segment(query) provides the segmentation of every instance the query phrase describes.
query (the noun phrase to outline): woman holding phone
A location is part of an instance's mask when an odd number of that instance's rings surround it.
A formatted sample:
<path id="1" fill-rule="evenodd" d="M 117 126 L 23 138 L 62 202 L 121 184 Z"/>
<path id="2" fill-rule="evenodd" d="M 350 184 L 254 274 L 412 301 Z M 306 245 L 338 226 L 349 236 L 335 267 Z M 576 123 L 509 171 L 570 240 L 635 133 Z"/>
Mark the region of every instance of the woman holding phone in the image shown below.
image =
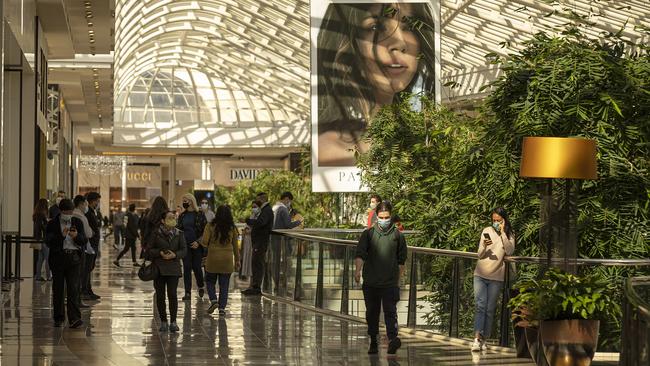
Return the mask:
<path id="1" fill-rule="evenodd" d="M 154 283 L 156 302 L 161 324 L 159 331 L 162 332 L 168 331 L 173 332 L 177 332 L 179 328 L 176 323 L 178 304 L 177 291 L 179 279 L 181 276 L 181 260 L 185 257 L 187 249 L 184 236 L 182 232 L 176 228 L 177 222 L 174 211 L 168 211 L 159 218 L 159 228 L 152 235 L 147 252 L 147 258 L 153 260 L 153 263 L 158 267 L 159 273 L 158 277 L 154 279 Z M 166 291 L 169 302 L 170 318 L 170 322 L 168 325 L 167 318 L 165 296 Z"/>
<path id="2" fill-rule="evenodd" d="M 472 351 L 480 351 L 486 349 L 485 340 L 490 337 L 497 301 L 503 287 L 504 273 L 506 266 L 503 258 L 507 255 L 512 255 L 515 248 L 515 237 L 506 210 L 502 208 L 496 208 L 490 214 L 492 225 L 483 229 L 480 238 L 478 252 L 478 262 L 474 272 L 474 294 L 476 307 L 474 324 L 475 338 L 471 348 Z"/>

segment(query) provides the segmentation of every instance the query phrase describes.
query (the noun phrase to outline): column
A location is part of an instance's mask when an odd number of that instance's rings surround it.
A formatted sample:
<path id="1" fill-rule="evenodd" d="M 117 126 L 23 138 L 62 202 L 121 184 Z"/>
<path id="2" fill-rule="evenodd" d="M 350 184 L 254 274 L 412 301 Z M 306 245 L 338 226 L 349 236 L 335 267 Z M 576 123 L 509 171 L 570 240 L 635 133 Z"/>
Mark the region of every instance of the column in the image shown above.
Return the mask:
<path id="1" fill-rule="evenodd" d="M 173 210 L 176 206 L 174 200 L 175 202 L 175 192 L 176 170 L 176 156 L 170 157 L 169 171 L 168 182 L 169 180 L 168 195 L 168 202 L 169 208 Z"/>
<path id="2" fill-rule="evenodd" d="M 126 211 L 127 205 L 127 161 L 125 156 L 122 161 L 121 185 L 121 203 L 122 211 Z"/>

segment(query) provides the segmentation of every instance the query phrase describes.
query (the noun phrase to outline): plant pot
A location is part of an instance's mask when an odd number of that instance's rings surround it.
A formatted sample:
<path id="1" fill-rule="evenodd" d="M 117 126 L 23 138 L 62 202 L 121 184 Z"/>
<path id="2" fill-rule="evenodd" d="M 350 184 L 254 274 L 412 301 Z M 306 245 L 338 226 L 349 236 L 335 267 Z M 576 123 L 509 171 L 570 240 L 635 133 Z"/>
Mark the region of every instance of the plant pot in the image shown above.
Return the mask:
<path id="1" fill-rule="evenodd" d="M 514 333 L 515 345 L 516 353 L 518 358 L 531 358 L 531 355 L 529 351 L 528 346 L 526 339 L 526 327 L 521 327 L 514 325 Z"/>
<path id="2" fill-rule="evenodd" d="M 531 358 L 534 360 L 537 366 L 548 366 L 544 353 L 542 351 L 541 346 L 539 342 L 539 329 L 535 327 L 525 327 L 525 333 L 526 341 Z"/>
<path id="3" fill-rule="evenodd" d="M 594 356 L 596 349 L 598 340 L 599 320 L 563 320 L 545 321 L 541 321 L 539 334 L 543 350 L 549 365 L 554 366 L 589 366 Z"/>

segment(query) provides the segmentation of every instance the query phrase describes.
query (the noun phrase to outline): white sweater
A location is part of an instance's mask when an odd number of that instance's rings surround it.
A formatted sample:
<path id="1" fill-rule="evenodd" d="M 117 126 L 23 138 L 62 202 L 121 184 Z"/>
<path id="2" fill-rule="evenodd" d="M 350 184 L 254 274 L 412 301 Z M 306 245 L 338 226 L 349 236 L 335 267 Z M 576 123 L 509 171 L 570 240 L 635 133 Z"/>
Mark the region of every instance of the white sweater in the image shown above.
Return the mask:
<path id="1" fill-rule="evenodd" d="M 498 234 L 492 227 L 485 227 L 481 233 L 478 250 L 478 262 L 473 275 L 486 279 L 500 281 L 504 281 L 504 271 L 506 267 L 503 260 L 506 255 L 513 255 L 515 247 L 515 238 L 513 233 L 510 239 L 505 233 Z M 493 243 L 487 247 L 484 243 L 484 233 L 488 233 Z"/>

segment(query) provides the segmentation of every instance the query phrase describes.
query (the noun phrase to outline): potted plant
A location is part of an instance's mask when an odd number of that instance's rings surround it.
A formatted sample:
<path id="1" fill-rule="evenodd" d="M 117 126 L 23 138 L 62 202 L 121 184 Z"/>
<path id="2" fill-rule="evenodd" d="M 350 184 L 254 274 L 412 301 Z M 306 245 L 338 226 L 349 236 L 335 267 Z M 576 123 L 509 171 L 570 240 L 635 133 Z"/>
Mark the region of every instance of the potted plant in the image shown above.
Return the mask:
<path id="1" fill-rule="evenodd" d="M 555 268 L 547 271 L 540 280 L 528 280 L 520 282 L 518 286 L 520 293 L 511 300 L 509 305 L 521 319 L 517 326 L 527 327 L 527 337 L 532 356 L 535 346 L 533 337 L 537 337 L 537 356 L 535 360 L 538 365 L 590 365 L 596 350 L 600 320 L 611 319 L 617 320 L 621 314 L 620 306 L 613 299 L 613 285 L 596 273 L 580 276 L 564 272 Z"/>

